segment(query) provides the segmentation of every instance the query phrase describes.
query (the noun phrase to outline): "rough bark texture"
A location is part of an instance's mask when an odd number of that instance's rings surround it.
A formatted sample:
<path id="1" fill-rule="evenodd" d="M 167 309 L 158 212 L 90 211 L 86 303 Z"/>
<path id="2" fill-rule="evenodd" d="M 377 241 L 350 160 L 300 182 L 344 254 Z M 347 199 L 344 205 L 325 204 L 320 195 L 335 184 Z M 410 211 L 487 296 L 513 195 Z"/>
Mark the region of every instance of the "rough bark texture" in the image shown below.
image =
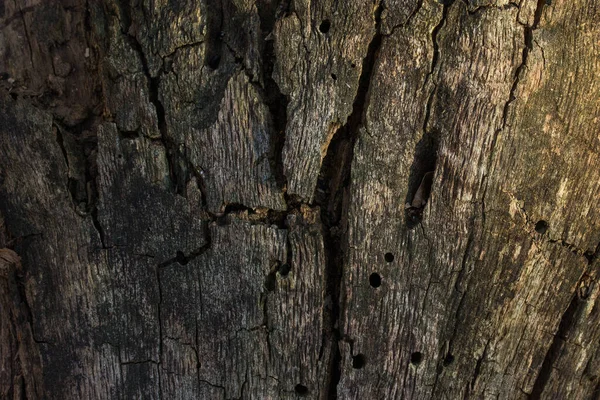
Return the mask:
<path id="1" fill-rule="evenodd" d="M 0 0 L 0 399 L 148 398 L 265 399 L 294 398 L 385 399 L 548 398 L 594 399 L 600 397 L 600 208 L 600 24 L 600 4 L 595 0 L 318 1 L 254 0 L 180 1 L 169 0 Z"/>

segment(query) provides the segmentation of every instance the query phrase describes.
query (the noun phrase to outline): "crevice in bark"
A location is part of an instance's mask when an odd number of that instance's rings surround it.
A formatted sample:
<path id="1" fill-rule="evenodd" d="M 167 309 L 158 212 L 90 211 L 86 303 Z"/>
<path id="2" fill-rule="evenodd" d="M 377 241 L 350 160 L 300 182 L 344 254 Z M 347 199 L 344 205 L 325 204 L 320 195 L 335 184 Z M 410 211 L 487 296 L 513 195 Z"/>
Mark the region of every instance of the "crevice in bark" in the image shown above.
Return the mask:
<path id="1" fill-rule="evenodd" d="M 65 158 L 67 169 L 71 169 L 71 165 L 79 165 L 83 164 L 83 170 L 76 173 L 80 178 L 70 176 L 70 171 L 67 172 L 68 180 L 67 188 L 70 194 L 76 212 L 83 217 L 90 215 L 94 227 L 98 233 L 102 248 L 107 250 L 104 231 L 99 221 L 98 216 L 97 204 L 98 198 L 98 184 L 97 180 L 98 176 L 97 162 L 98 140 L 96 131 L 99 122 L 93 114 L 79 124 L 68 129 L 59 125 L 57 121 L 53 121 L 57 131 L 57 141 Z M 64 134 L 68 134 L 76 151 L 72 152 L 67 151 L 64 139 Z M 75 157 L 74 162 L 69 161 L 69 157 Z M 82 183 L 79 179 L 83 179 Z M 78 205 L 82 205 L 81 209 Z"/>
<path id="2" fill-rule="evenodd" d="M 431 34 L 431 38 L 433 47 L 433 53 L 430 71 L 428 73 L 425 80 L 424 85 L 425 86 L 431 78 L 439 61 L 440 54 L 439 45 L 437 38 L 440 31 L 445 24 L 447 17 L 448 9 L 454 2 L 454 0 L 447 1 L 439 1 L 443 6 L 442 17 L 438 24 L 434 27 Z M 426 117 L 424 121 L 424 128 L 423 130 L 425 133 L 428 120 L 428 113 L 426 113 Z M 428 104 L 430 104 L 433 90 L 428 100 Z M 427 107 L 427 111 L 429 111 L 431 107 Z"/>
<path id="3" fill-rule="evenodd" d="M 543 9 L 546 4 L 546 0 L 538 0 L 536 9 L 534 15 L 534 20 L 532 26 L 524 26 L 524 45 L 522 53 L 522 59 L 520 64 L 516 69 L 513 78 L 513 83 L 510 90 L 508 98 L 504 106 L 502 114 L 502 122 L 501 127 L 494 132 L 488 158 L 486 171 L 489 171 L 495 154 L 496 143 L 500 132 L 501 132 L 506 128 L 509 110 L 511 104 L 516 98 L 515 94 L 523 72 L 527 65 L 529 54 L 533 49 L 533 31 L 537 29 L 543 12 Z M 487 175 L 484 175 L 483 180 L 485 180 L 482 199 L 482 204 L 485 204 L 485 195 L 487 192 Z"/>
<path id="4" fill-rule="evenodd" d="M 213 6 L 209 8 L 212 12 L 207 13 L 207 31 L 206 40 L 207 46 L 204 64 L 214 70 L 218 68 L 220 64 L 222 56 L 223 38 L 223 22 L 224 14 L 223 5 L 221 0 L 217 0 Z"/>
<path id="5" fill-rule="evenodd" d="M 142 65 L 142 71 L 147 79 L 148 100 L 155 108 L 157 120 L 157 126 L 160 133 L 162 143 L 166 150 L 169 167 L 169 176 L 173 191 L 177 194 L 184 196 L 187 183 L 187 169 L 179 162 L 182 158 L 184 164 L 190 164 L 181 154 L 177 149 L 176 144 L 171 141 L 168 135 L 165 110 L 159 96 L 160 80 L 162 69 L 158 71 L 157 76 L 152 76 L 150 72 L 146 55 L 141 44 L 135 36 L 129 33 L 129 29 L 123 32 L 131 47 L 139 56 L 140 61 Z M 124 19 L 123 24 L 127 27 L 131 26 L 132 22 L 129 7 L 123 4 L 123 15 Z"/>
<path id="6" fill-rule="evenodd" d="M 165 261 L 158 265 L 158 268 L 161 269 L 167 266 L 177 262 L 181 265 L 185 265 L 191 261 L 202 255 L 210 249 L 212 245 L 212 237 L 210 231 L 209 222 L 207 222 L 204 236 L 206 240 L 205 244 L 190 253 L 186 255 L 181 251 L 176 252 L 175 256 Z"/>
<path id="7" fill-rule="evenodd" d="M 432 391 L 435 395 L 435 389 L 437 385 L 438 379 L 444 367 L 449 366 L 454 360 L 453 352 L 454 342 L 457 336 L 467 292 L 469 271 L 467 273 L 467 261 L 472 249 L 474 240 L 474 226 L 469 227 L 469 234 L 463 257 L 461 264 L 461 269 L 459 272 L 454 286 L 456 294 L 460 297 L 454 313 L 454 318 L 452 325 L 452 330 L 446 343 L 448 345 L 440 352 L 439 357 L 436 378 Z M 464 288 L 461 288 L 461 284 L 466 280 Z"/>
<path id="8" fill-rule="evenodd" d="M 530 399 L 539 399 L 541 396 L 545 387 L 548 382 L 552 372 L 553 366 L 560 354 L 563 345 L 568 336 L 569 332 L 577 319 L 575 319 L 580 301 L 577 295 L 573 294 L 570 304 L 562 316 L 560 322 L 558 329 L 548 350 L 545 356 L 531 392 Z M 577 289 L 579 286 L 578 282 Z"/>
<path id="9" fill-rule="evenodd" d="M 537 7 L 534 16 L 534 21 L 532 27 L 526 26 L 524 28 L 524 45 L 522 53 L 522 61 L 515 71 L 513 79 L 513 83 L 509 93 L 509 97 L 503 109 L 502 120 L 502 126 L 501 130 L 503 130 L 506 126 L 508 114 L 510 104 L 516 99 L 515 93 L 521 78 L 521 74 L 526 67 L 530 51 L 533 51 L 533 32 L 537 27 L 540 21 L 543 10 L 545 4 L 545 0 L 538 0 Z M 494 147 L 495 141 L 498 135 L 496 134 L 493 141 L 492 150 Z"/>
<path id="10" fill-rule="evenodd" d="M 159 98 L 159 77 L 151 77 L 149 73 L 144 54 L 140 46 L 139 50 L 144 66 L 144 71 L 148 80 L 149 100 L 155 107 L 157 118 L 157 123 L 163 144 L 166 150 L 169 167 L 169 175 L 175 193 L 184 195 L 187 181 L 185 170 L 180 171 L 180 166 L 178 162 L 178 153 L 175 146 L 169 139 L 167 131 L 167 126 L 164 107 Z"/>
<path id="11" fill-rule="evenodd" d="M 262 51 L 262 77 L 264 96 L 264 100 L 270 111 L 273 128 L 273 136 L 271 140 L 271 167 L 278 185 L 284 191 L 284 195 L 287 201 L 286 185 L 287 187 L 287 179 L 284 173 L 283 160 L 283 149 L 286 137 L 288 98 L 281 91 L 278 85 L 273 78 L 273 74 L 275 62 L 274 41 L 266 39 L 271 33 L 277 20 L 283 15 L 289 11 L 289 1 L 282 0 L 278 2 L 272 2 L 268 8 L 268 3 L 257 2 L 257 6 L 260 19 L 260 26 L 263 46 Z"/>
<path id="12" fill-rule="evenodd" d="M 287 96 L 282 94 L 279 87 L 272 77 L 275 59 L 274 51 L 273 47 L 274 45 L 273 41 L 267 41 L 265 47 L 263 58 L 264 63 L 263 70 L 264 75 L 263 77 L 265 88 L 266 102 L 271 113 L 274 132 L 274 136 L 272 140 L 272 154 L 274 155 L 272 161 L 272 168 L 278 186 L 284 189 L 285 196 L 287 197 L 286 189 L 287 183 L 287 177 L 285 176 L 283 162 L 283 150 L 286 138 L 287 120 L 287 111 L 288 101 Z"/>
<path id="13" fill-rule="evenodd" d="M 374 13 L 375 27 L 375 33 L 368 46 L 367 52 L 362 64 L 362 71 L 359 80 L 358 90 L 353 103 L 353 107 L 345 125 L 338 129 L 330 143 L 323 161 L 314 198 L 315 204 L 321 208 L 321 217 L 324 245 L 326 252 L 326 296 L 330 297 L 332 301 L 331 311 L 324 313 L 326 332 L 333 342 L 328 381 L 328 396 L 333 399 L 337 398 L 337 387 L 341 374 L 341 355 L 338 342 L 341 338 L 338 327 L 340 312 L 340 295 L 342 275 L 342 267 L 344 259 L 343 238 L 347 223 L 346 217 L 347 209 L 346 199 L 351 177 L 351 164 L 354 153 L 354 146 L 359 134 L 359 130 L 363 123 L 368 101 L 368 94 L 375 64 L 382 41 L 383 36 L 381 32 L 381 15 L 384 9 L 384 3 L 380 2 Z"/>
<path id="14" fill-rule="evenodd" d="M 98 219 L 97 210 L 95 207 L 90 214 L 92 218 L 93 225 L 98 233 L 99 235 L 100 240 L 102 248 L 103 249 L 107 249 L 109 248 L 106 244 L 104 231 Z"/>
<path id="15" fill-rule="evenodd" d="M 593 265 L 596 259 L 600 254 L 600 244 L 599 242 L 594 251 L 590 250 L 583 254 L 589 262 L 586 269 L 577 283 L 569 305 L 561 317 L 557 332 L 554 336 L 552 343 L 547 351 L 536 379 L 529 399 L 539 399 L 543 393 L 544 389 L 550 378 L 554 364 L 560 355 L 562 348 L 568 337 L 570 332 L 577 322 L 577 316 L 579 312 L 579 307 L 584 306 L 593 281 L 587 272 Z"/>
<path id="16" fill-rule="evenodd" d="M 478 358 L 473 375 L 473 376 L 465 392 L 465 399 L 469 398 L 469 393 L 474 390 L 476 382 L 481 372 L 482 363 L 486 357 L 488 348 L 489 342 L 485 345 L 482 355 Z"/>
<path id="17" fill-rule="evenodd" d="M 433 175 L 428 173 L 435 172 L 439 142 L 439 132 L 436 130 L 429 130 L 428 126 L 434 99 L 437 92 L 437 85 L 435 81 L 428 97 L 425 109 L 422 129 L 423 135 L 420 141 L 415 145 L 415 153 L 411 168 L 408 185 L 408 189 L 405 200 L 406 205 L 405 210 L 405 222 L 408 229 L 412 229 L 420 223 L 422 219 L 423 208 L 429 197 Z M 431 35 L 431 40 L 433 48 L 433 52 L 430 70 L 427 75 L 423 87 L 427 87 L 428 82 L 432 78 L 439 63 L 440 57 L 440 50 L 438 40 L 438 36 L 446 21 L 449 7 L 453 4 L 454 0 L 440 1 L 443 6 L 442 17 L 438 23 L 433 29 Z"/>
<path id="18" fill-rule="evenodd" d="M 55 124 L 54 128 L 56 129 L 56 141 L 62 153 L 65 160 L 65 164 L 68 170 L 69 166 L 69 161 L 66 149 L 65 148 L 63 135 L 61 129 L 57 126 Z"/>

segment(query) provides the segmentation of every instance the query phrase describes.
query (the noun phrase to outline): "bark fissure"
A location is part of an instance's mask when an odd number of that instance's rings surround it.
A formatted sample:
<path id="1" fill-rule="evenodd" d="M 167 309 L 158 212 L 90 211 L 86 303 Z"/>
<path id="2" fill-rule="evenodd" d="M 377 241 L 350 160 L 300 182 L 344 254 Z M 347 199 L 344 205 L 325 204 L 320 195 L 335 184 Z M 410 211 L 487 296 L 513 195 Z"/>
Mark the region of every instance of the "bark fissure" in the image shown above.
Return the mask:
<path id="1" fill-rule="evenodd" d="M 178 159 L 182 157 L 176 146 L 168 136 L 166 116 L 164 107 L 160 99 L 160 77 L 163 73 L 162 66 L 155 76 L 151 75 L 148 60 L 143 48 L 136 36 L 129 33 L 129 27 L 132 23 L 129 9 L 127 5 L 123 5 L 125 11 L 123 15 L 124 19 L 123 23 L 127 26 L 127 30 L 122 32 L 127 39 L 131 47 L 138 55 L 147 84 L 148 100 L 155 108 L 158 129 L 160 134 L 160 139 L 165 149 L 169 168 L 169 176 L 173 190 L 176 194 L 185 195 L 185 190 L 187 182 L 186 175 L 186 171 L 180 171 Z"/>
<path id="2" fill-rule="evenodd" d="M 422 129 L 422 137 L 415 147 L 415 152 L 409 175 L 408 189 L 406 195 L 405 202 L 407 205 L 405 209 L 405 216 L 406 226 L 410 229 L 412 229 L 421 222 L 424 205 L 429 197 L 431 185 L 432 176 L 428 180 L 427 196 L 419 201 L 420 205 L 413 207 L 415 198 L 420 189 L 423 185 L 428 174 L 436 169 L 439 135 L 437 131 L 433 131 L 428 128 L 430 118 L 434 99 L 437 92 L 437 83 L 433 82 L 433 86 L 428 96 L 425 108 Z M 451 3 L 448 4 L 444 3 L 441 18 L 437 25 L 433 29 L 431 35 L 431 41 L 433 48 L 433 52 L 430 69 L 425 78 L 423 88 L 427 87 L 430 80 L 433 76 L 440 61 L 440 50 L 438 40 L 438 36 L 446 21 L 449 7 Z"/>
<path id="3" fill-rule="evenodd" d="M 465 398 L 466 400 L 469 396 L 469 392 L 474 390 L 477 380 L 481 372 L 481 368 L 484 360 L 485 360 L 489 343 L 488 341 L 485 346 L 481 355 L 477 360 L 473 374 L 472 378 L 465 392 Z"/>
<path id="4" fill-rule="evenodd" d="M 368 104 L 368 94 L 378 53 L 381 46 L 383 35 L 381 31 L 381 15 L 385 7 L 384 3 L 380 2 L 374 13 L 375 33 L 368 46 L 367 51 L 362 63 L 362 70 L 351 114 L 348 116 L 346 124 L 339 128 L 332 138 L 323 161 L 314 198 L 315 204 L 321 208 L 321 219 L 323 230 L 323 239 L 326 252 L 326 292 L 332 302 L 330 314 L 323 314 L 327 320 L 323 325 L 328 328 L 325 334 L 330 337 L 333 344 L 330 363 L 327 392 L 330 399 L 337 399 L 337 387 L 341 374 L 341 354 L 338 343 L 341 338 L 337 326 L 339 322 L 340 308 L 340 300 L 343 262 L 345 257 L 343 246 L 345 233 L 347 229 L 347 205 L 343 198 L 347 197 L 351 176 L 351 165 L 354 154 L 354 146 L 358 137 L 360 129 L 363 125 Z"/>
<path id="5" fill-rule="evenodd" d="M 599 242 L 594 251 L 589 251 L 583 254 L 588 261 L 587 266 L 577 283 L 569 305 L 562 315 L 558 327 L 557 331 L 554 335 L 552 342 L 545 355 L 531 392 L 530 399 L 539 399 L 543 393 L 546 386 L 550 379 L 554 364 L 560 356 L 563 345 L 567 342 L 570 331 L 574 328 L 578 321 L 576 317 L 578 316 L 580 306 L 585 306 L 585 301 L 590 292 L 591 279 L 587 272 L 592 268 L 596 259 L 600 253 L 600 244 Z"/>
<path id="6" fill-rule="evenodd" d="M 537 377 L 533 385 L 533 388 L 529 398 L 532 399 L 539 399 L 543 393 L 544 389 L 550 378 L 554 364 L 560 355 L 562 347 L 568 336 L 569 332 L 576 322 L 575 318 L 579 304 L 579 297 L 574 293 L 569 305 L 561 317 L 557 332 L 555 334 L 552 343 L 548 348 Z M 577 289 L 579 286 L 579 282 L 576 287 Z"/>
<path id="7" fill-rule="evenodd" d="M 277 184 L 284 190 L 284 197 L 288 202 L 287 185 L 287 178 L 285 174 L 283 159 L 283 150 L 286 139 L 288 98 L 281 91 L 278 85 L 272 77 L 274 67 L 275 57 L 274 46 L 273 41 L 267 41 L 265 45 L 265 50 L 263 54 L 263 76 L 265 96 L 266 102 L 271 114 L 273 126 L 274 134 L 272 141 L 273 153 L 272 165 Z"/>
<path id="8" fill-rule="evenodd" d="M 95 207 L 94 207 L 91 212 L 90 214 L 92 218 L 92 223 L 99 236 L 100 241 L 101 243 L 101 247 L 102 249 L 106 249 L 110 248 L 110 247 L 106 245 L 105 237 L 105 233 L 99 221 L 98 216 L 97 208 Z"/>
<path id="9" fill-rule="evenodd" d="M 543 9 L 546 4 L 546 0 L 538 0 L 533 21 L 532 26 L 524 26 L 524 45 L 522 53 L 521 64 L 517 67 L 513 76 L 513 82 L 509 92 L 508 99 L 505 103 L 502 112 L 502 122 L 500 127 L 494 133 L 492 140 L 486 167 L 486 172 L 482 178 L 482 183 L 483 189 L 481 201 L 482 203 L 483 223 L 485 226 L 485 197 L 487 193 L 488 177 L 487 173 L 491 168 L 495 153 L 497 140 L 500 133 L 506 128 L 507 124 L 509 109 L 511 104 L 516 98 L 515 94 L 521 78 L 521 76 L 527 65 L 529 54 L 533 49 L 533 31 L 537 29 L 542 15 Z"/>

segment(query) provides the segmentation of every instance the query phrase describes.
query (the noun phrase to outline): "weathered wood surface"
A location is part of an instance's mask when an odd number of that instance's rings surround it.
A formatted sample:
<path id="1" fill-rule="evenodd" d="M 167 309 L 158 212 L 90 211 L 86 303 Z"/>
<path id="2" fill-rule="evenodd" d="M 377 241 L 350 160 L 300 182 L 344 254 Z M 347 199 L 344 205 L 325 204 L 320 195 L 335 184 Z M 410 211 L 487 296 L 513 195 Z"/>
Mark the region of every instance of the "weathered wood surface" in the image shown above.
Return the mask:
<path id="1" fill-rule="evenodd" d="M 600 331 L 598 274 L 600 241 L 600 41 L 600 8 L 595 0 L 447 1 L 170 1 L 18 0 L 0 2 L 0 397 L 16 399 L 142 398 L 271 399 L 303 397 L 316 399 L 593 398 L 600 396 Z M 425 174 L 435 171 L 428 198 L 414 200 Z"/>

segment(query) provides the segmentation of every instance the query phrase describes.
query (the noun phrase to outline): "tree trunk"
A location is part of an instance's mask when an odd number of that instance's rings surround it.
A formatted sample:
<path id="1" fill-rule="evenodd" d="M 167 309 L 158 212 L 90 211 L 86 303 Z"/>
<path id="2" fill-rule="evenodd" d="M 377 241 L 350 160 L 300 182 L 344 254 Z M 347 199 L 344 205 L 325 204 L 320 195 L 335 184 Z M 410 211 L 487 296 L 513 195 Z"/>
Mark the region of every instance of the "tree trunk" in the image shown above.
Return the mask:
<path id="1" fill-rule="evenodd" d="M 600 397 L 600 290 L 598 285 L 600 246 L 600 7 L 597 0 L 443 0 L 437 1 L 184 0 L 7 0 L 0 2 L 0 395 L 7 399 L 293 399 L 480 399 L 592 399 Z"/>

